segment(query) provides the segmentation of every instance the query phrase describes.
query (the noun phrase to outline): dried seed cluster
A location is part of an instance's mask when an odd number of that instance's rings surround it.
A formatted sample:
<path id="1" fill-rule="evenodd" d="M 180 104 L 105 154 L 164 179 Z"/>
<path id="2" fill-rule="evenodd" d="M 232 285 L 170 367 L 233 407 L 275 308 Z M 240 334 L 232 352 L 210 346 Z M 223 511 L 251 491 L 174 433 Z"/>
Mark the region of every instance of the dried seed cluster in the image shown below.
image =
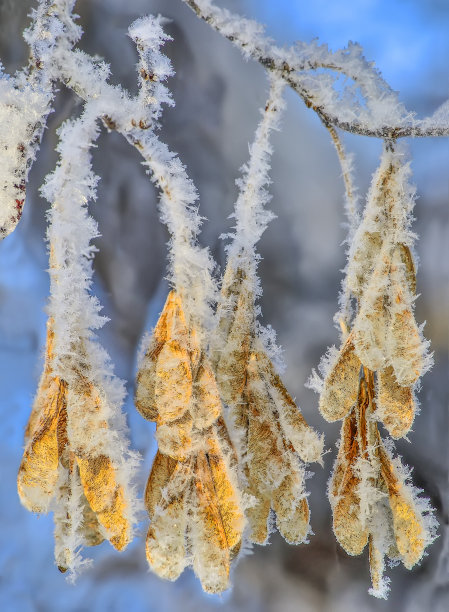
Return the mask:
<path id="1" fill-rule="evenodd" d="M 329 487 L 329 495 L 333 511 L 334 529 L 337 539 L 349 554 L 359 555 L 369 541 L 371 574 L 374 594 L 382 597 L 386 596 L 388 579 L 383 578 L 384 556 L 401 561 L 409 569 L 422 558 L 425 548 L 434 538 L 435 523 L 427 503 L 417 495 L 408 481 L 408 475 L 398 459 L 393 459 L 380 437 L 376 421 L 381 421 L 392 438 L 403 438 L 411 428 L 416 411 L 414 387 L 418 379 L 429 366 L 432 359 L 427 355 L 428 343 L 424 340 L 414 318 L 413 309 L 416 288 L 415 267 L 411 249 L 413 237 L 409 230 L 413 193 L 408 185 L 409 169 L 391 143 L 386 146 L 380 167 L 374 177 L 364 216 L 350 248 L 345 290 L 357 300 L 357 310 L 349 329 L 342 321 L 344 339 L 341 349 L 321 367 L 325 377 L 319 405 L 322 414 L 327 421 L 343 420 L 340 448 Z"/>
<path id="2" fill-rule="evenodd" d="M 96 433 L 101 437 L 108 428 L 108 423 L 102 417 L 104 399 L 102 391 L 86 376 L 86 369 L 75 372 L 70 383 L 55 375 L 53 365 L 55 338 L 51 318 L 48 323 L 45 367 L 25 434 L 26 445 L 18 476 L 18 491 L 22 504 L 30 511 L 44 513 L 54 509 L 55 529 L 55 556 L 58 567 L 62 572 L 75 567 L 79 545 L 94 546 L 107 538 L 116 549 L 122 550 L 131 540 L 131 526 L 128 518 L 127 501 L 124 489 L 120 483 L 114 462 L 100 445 L 96 449 L 83 443 L 83 439 L 92 438 Z M 83 351 L 78 347 L 78 354 Z"/>
<path id="3" fill-rule="evenodd" d="M 309 532 L 309 510 L 304 483 L 305 473 L 303 462 L 321 461 L 323 439 L 308 426 L 275 370 L 262 341 L 257 332 L 254 295 L 248 288 L 245 271 L 241 268 L 228 265 L 222 291 L 223 300 L 218 312 L 220 341 L 223 345 L 220 351 L 216 351 L 217 377 L 223 399 L 230 408 L 239 438 L 239 452 L 244 473 L 245 490 L 255 501 L 247 512 L 250 528 L 249 538 L 252 542 L 262 544 L 268 541 L 271 511 L 275 511 L 278 530 L 288 542 L 297 544 L 305 540 Z"/>
<path id="4" fill-rule="evenodd" d="M 145 501 L 151 522 L 146 541 L 147 558 L 151 568 L 160 576 L 174 581 L 187 565 L 192 565 L 205 590 L 213 593 L 224 591 L 228 586 L 231 561 L 239 551 L 245 522 L 236 477 L 236 457 L 223 419 L 221 399 L 209 360 L 199 343 L 197 333 L 187 325 L 180 296 L 173 290 L 169 295 L 154 331 L 137 377 L 136 406 L 144 417 L 157 423 L 158 450 L 146 488 Z"/>

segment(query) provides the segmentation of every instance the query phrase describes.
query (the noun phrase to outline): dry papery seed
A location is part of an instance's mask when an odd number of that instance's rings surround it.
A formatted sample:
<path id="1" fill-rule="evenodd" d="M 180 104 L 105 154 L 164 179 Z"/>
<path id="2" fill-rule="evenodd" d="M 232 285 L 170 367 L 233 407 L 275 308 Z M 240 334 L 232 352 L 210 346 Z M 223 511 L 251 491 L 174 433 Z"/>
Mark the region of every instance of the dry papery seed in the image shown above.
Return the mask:
<path id="1" fill-rule="evenodd" d="M 127 515 L 127 505 L 123 488 L 117 481 L 117 471 L 110 458 L 101 452 L 97 454 L 80 443 L 80 430 L 89 432 L 91 439 L 93 428 L 107 429 L 107 423 L 99 418 L 98 412 L 102 394 L 86 376 L 72 372 L 74 382 L 70 384 L 52 375 L 52 365 L 54 336 L 50 320 L 47 333 L 46 365 L 31 417 L 32 422 L 27 428 L 28 439 L 18 476 L 18 490 L 21 501 L 29 509 L 35 512 L 46 512 L 55 505 L 55 521 L 59 521 L 60 527 L 56 529 L 55 550 L 59 566 L 65 570 L 74 560 L 73 552 L 63 546 L 62 539 L 69 528 L 70 514 L 68 507 L 73 491 L 69 482 L 79 482 L 78 498 L 84 522 L 79 530 L 84 543 L 89 546 L 99 544 L 106 536 L 114 547 L 121 551 L 131 539 L 131 528 Z M 68 432 L 68 421 L 70 421 L 70 436 Z M 40 412 L 37 416 L 36 405 Z"/>
<path id="2" fill-rule="evenodd" d="M 362 524 L 360 518 L 360 499 L 358 493 L 358 488 L 360 483 L 355 466 L 360 453 L 358 441 L 357 421 L 354 409 L 343 421 L 340 447 L 329 488 L 329 494 L 333 512 L 333 528 L 337 539 L 348 554 L 359 555 L 367 545 L 369 532 Z"/>
<path id="3" fill-rule="evenodd" d="M 187 328 L 180 298 L 172 291 L 161 315 L 165 322 L 157 326 L 159 337 L 152 339 L 137 380 L 137 398 L 140 403 L 139 411 L 145 416 L 151 416 L 157 423 L 156 435 L 159 447 L 146 488 L 145 499 L 151 522 L 146 541 L 147 558 L 151 569 L 161 577 L 173 580 L 177 578 L 186 566 L 191 564 L 206 592 L 221 592 L 228 587 L 231 561 L 240 548 L 244 522 L 235 474 L 235 457 L 221 413 L 222 405 L 215 377 L 207 356 L 199 347 L 195 330 Z M 145 385 L 143 393 L 138 388 Z M 150 404 L 144 404 L 147 397 Z"/>
<path id="4" fill-rule="evenodd" d="M 399 385 L 394 374 L 393 368 L 390 366 L 377 373 L 377 384 L 376 403 L 377 409 L 374 416 L 383 423 L 392 437 L 397 439 L 405 436 L 412 426 L 416 410 L 413 388 Z"/>
<path id="5" fill-rule="evenodd" d="M 358 393 L 361 364 L 360 360 L 354 351 L 353 336 L 351 333 L 344 343 L 335 362 L 331 367 L 325 379 L 323 391 L 320 396 L 319 407 L 322 416 L 328 421 L 332 422 L 344 418 L 349 412 L 356 402 Z"/>

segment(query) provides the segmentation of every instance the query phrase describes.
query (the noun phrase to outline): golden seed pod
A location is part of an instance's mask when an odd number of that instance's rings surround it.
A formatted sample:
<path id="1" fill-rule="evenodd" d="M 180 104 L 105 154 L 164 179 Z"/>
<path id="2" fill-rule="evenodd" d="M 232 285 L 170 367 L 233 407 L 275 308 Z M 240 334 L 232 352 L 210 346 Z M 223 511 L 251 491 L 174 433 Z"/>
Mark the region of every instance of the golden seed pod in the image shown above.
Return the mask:
<path id="1" fill-rule="evenodd" d="M 255 361 L 258 368 L 259 374 L 269 388 L 269 392 L 273 400 L 273 408 L 277 414 L 282 431 L 286 440 L 291 443 L 295 451 L 304 462 L 320 462 L 323 449 L 323 437 L 318 434 L 308 425 L 299 409 L 287 390 L 280 377 L 276 372 L 271 361 L 264 352 L 258 351 L 255 355 Z"/>
<path id="2" fill-rule="evenodd" d="M 150 520 L 154 516 L 156 507 L 160 502 L 162 498 L 162 492 L 168 484 L 178 462 L 170 457 L 163 454 L 158 450 L 154 459 L 150 475 L 147 482 L 144 496 L 145 504 Z"/>
<path id="3" fill-rule="evenodd" d="M 365 547 L 368 541 L 368 531 L 362 524 L 360 518 L 360 499 L 358 493 L 358 488 L 360 481 L 355 472 L 355 464 L 359 456 L 359 446 L 357 440 L 357 423 L 354 411 L 343 422 L 340 447 L 330 484 L 329 491 L 333 514 L 333 527 L 337 540 L 349 555 L 359 555 Z"/>
<path id="4" fill-rule="evenodd" d="M 325 419 L 330 422 L 343 419 L 349 412 L 356 402 L 358 393 L 361 363 L 355 352 L 353 342 L 353 337 L 351 333 L 348 337 L 340 350 L 339 356 L 325 378 L 323 391 L 320 396 L 319 405 L 320 412 Z"/>
<path id="5" fill-rule="evenodd" d="M 246 511 L 246 515 L 250 527 L 249 540 L 254 543 L 263 545 L 266 544 L 269 534 L 268 526 L 271 506 L 271 492 L 262 492 L 250 481 L 246 492 L 253 497 L 253 504 Z"/>
<path id="6" fill-rule="evenodd" d="M 116 471 L 108 457 L 104 455 L 94 457 L 88 456 L 84 457 L 76 456 L 81 481 L 87 501 L 96 515 L 98 520 L 107 532 L 109 541 L 118 550 L 124 549 L 131 540 L 131 527 L 126 517 L 126 504 L 123 487 L 117 483 Z"/>
<path id="7" fill-rule="evenodd" d="M 209 428 L 221 415 L 222 405 L 220 395 L 215 377 L 207 358 L 203 354 L 196 376 L 193 388 L 192 412 L 194 416 L 195 427 L 200 430 Z"/>
<path id="8" fill-rule="evenodd" d="M 416 410 L 413 389 L 409 387 L 400 386 L 396 380 L 393 369 L 390 365 L 384 370 L 378 372 L 377 377 L 376 410 L 375 415 L 377 419 L 381 420 L 392 437 L 397 439 L 405 436 L 412 426 Z"/>
<path id="9" fill-rule="evenodd" d="M 277 489 L 274 490 L 272 498 L 272 507 L 276 514 L 276 524 L 279 531 L 286 541 L 292 544 L 298 544 L 304 541 L 309 531 L 309 518 L 310 516 L 308 503 L 304 493 L 304 471 L 299 466 L 295 457 L 291 455 L 289 456 L 290 469 Z"/>
<path id="10" fill-rule="evenodd" d="M 365 231 L 358 241 L 358 247 L 352 256 L 348 267 L 346 280 L 348 287 L 356 298 L 361 299 L 368 282 L 374 270 L 375 263 L 381 250 L 383 240 L 380 232 L 371 232 Z"/>
<path id="11" fill-rule="evenodd" d="M 172 340 L 163 345 L 158 357 L 156 367 L 155 398 L 158 414 L 158 423 L 163 424 L 181 418 L 188 408 L 192 392 L 192 376 L 189 353 L 176 340 Z"/>
<path id="12" fill-rule="evenodd" d="M 391 509 L 393 520 L 393 527 L 397 548 L 400 554 L 402 561 L 407 569 L 411 569 L 422 557 L 426 546 L 427 539 L 422 519 L 412 500 L 405 490 L 405 485 L 401 483 L 389 458 L 383 447 L 381 445 L 378 450 L 379 458 L 381 465 L 381 473 L 386 485 L 389 497 L 389 504 Z"/>
<path id="13" fill-rule="evenodd" d="M 227 545 L 228 549 L 233 549 L 240 544 L 245 522 L 244 515 L 240 508 L 236 486 L 233 481 L 229 465 L 224 458 L 219 439 L 214 431 L 208 442 L 208 446 L 207 459 L 214 487 L 215 494 L 217 499 L 217 505 L 225 533 Z"/>
<path id="14" fill-rule="evenodd" d="M 217 365 L 217 376 L 220 381 L 220 387 L 222 396 L 225 402 L 229 404 L 234 404 L 239 401 L 246 381 L 246 371 L 252 339 L 254 322 L 254 300 L 253 296 L 242 290 L 238 297 L 237 304 L 233 319 L 224 349 L 222 350 L 220 358 Z"/>
<path id="15" fill-rule="evenodd" d="M 389 347 L 390 351 L 389 358 L 394 370 L 397 382 L 402 386 L 412 386 L 420 376 L 424 367 L 424 360 L 425 348 L 411 308 L 413 294 L 410 289 L 410 277 L 412 273 L 411 267 L 413 263 L 410 252 L 408 250 L 409 258 L 405 254 L 405 247 L 395 249 L 393 256 L 391 278 L 390 300 L 392 304 L 393 311 L 389 333 Z"/>
<path id="16" fill-rule="evenodd" d="M 353 342 L 356 353 L 363 365 L 373 371 L 376 371 L 383 368 L 385 363 L 385 351 L 386 323 L 388 315 L 384 305 L 384 296 L 380 295 L 376 300 L 374 304 L 364 304 L 361 308 L 356 318 L 353 329 Z"/>
<path id="17" fill-rule="evenodd" d="M 46 398 L 40 395 L 37 400 L 42 407 L 38 420 L 29 430 L 32 436 L 29 440 L 24 452 L 18 475 L 18 491 L 21 502 L 27 509 L 33 512 L 47 512 L 54 496 L 58 475 L 59 456 L 57 430 L 60 411 L 64 408 L 66 401 L 67 385 L 57 377 L 40 392 L 46 392 Z"/>
<path id="18" fill-rule="evenodd" d="M 90 506 L 88 501 L 84 494 L 82 496 L 82 519 L 81 532 L 85 546 L 94 546 L 98 545 L 104 541 L 104 536 L 101 529 L 101 524 L 97 516 Z"/>
<path id="19" fill-rule="evenodd" d="M 184 490 L 180 495 L 167 501 L 162 498 L 160 509 L 155 514 L 147 533 L 146 544 L 146 555 L 150 568 L 160 577 L 172 581 L 176 580 L 187 566 L 185 542 L 186 518 L 185 498 L 187 494 Z"/>
<path id="20" fill-rule="evenodd" d="M 157 421 L 159 401 L 166 408 L 166 412 L 162 417 L 164 421 L 173 418 L 177 418 L 181 415 L 173 416 L 172 412 L 180 409 L 179 405 L 175 405 L 174 409 L 170 407 L 170 403 L 164 402 L 165 395 L 171 391 L 166 388 L 165 380 L 170 373 L 170 369 L 174 368 L 174 373 L 181 381 L 190 363 L 191 354 L 185 354 L 189 352 L 188 333 L 181 301 L 176 292 L 172 291 L 168 295 L 166 302 L 155 327 L 151 338 L 150 345 L 145 354 L 136 379 L 136 387 L 135 404 L 142 416 L 148 420 Z M 187 376 L 191 378 L 191 373 L 187 372 Z M 164 350 L 160 360 L 159 358 L 163 349 Z"/>
<path id="21" fill-rule="evenodd" d="M 190 536 L 192 541 L 193 557 L 193 568 L 200 580 L 204 591 L 211 593 L 220 593 L 228 587 L 230 566 L 230 553 L 225 529 L 219 508 L 210 467 L 205 452 L 200 452 L 196 458 L 195 467 L 195 481 L 193 501 L 195 519 Z"/>
<path id="22" fill-rule="evenodd" d="M 159 450 L 163 453 L 177 460 L 182 461 L 188 457 L 192 450 L 192 440 L 193 418 L 188 410 L 179 420 L 170 422 L 162 425 L 158 425 L 156 432 L 156 437 L 158 444 Z"/>
<path id="23" fill-rule="evenodd" d="M 392 323 L 390 329 L 390 360 L 393 366 L 396 379 L 401 386 L 411 386 L 417 381 L 421 374 L 424 366 L 424 360 L 423 356 L 425 352 L 417 324 L 411 311 L 407 309 L 401 312 L 395 312 L 392 319 Z"/>

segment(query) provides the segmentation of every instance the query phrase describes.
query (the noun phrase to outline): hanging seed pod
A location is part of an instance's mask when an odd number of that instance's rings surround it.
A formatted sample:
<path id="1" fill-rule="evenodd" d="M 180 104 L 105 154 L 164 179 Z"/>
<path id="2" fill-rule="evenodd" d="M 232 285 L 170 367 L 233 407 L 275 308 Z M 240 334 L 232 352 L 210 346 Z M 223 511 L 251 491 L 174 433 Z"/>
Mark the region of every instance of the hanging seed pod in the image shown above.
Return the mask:
<path id="1" fill-rule="evenodd" d="M 21 502 L 27 509 L 33 512 L 48 512 L 55 490 L 56 483 L 58 479 L 59 461 L 57 432 L 59 415 L 65 404 L 67 387 L 58 377 L 39 391 L 47 396 L 44 404 L 44 398 L 41 393 L 35 401 L 42 406 L 42 410 L 35 426 L 29 427 L 28 431 L 32 430 L 32 436 L 29 440 L 24 452 L 18 475 L 18 490 Z"/>
<path id="2" fill-rule="evenodd" d="M 357 422 L 354 410 L 346 417 L 343 423 L 340 447 L 329 489 L 329 493 L 333 514 L 333 528 L 337 539 L 348 554 L 359 555 L 365 547 L 368 541 L 368 531 L 362 524 L 360 517 L 360 499 L 358 493 L 358 489 L 360 482 L 355 467 L 360 452 L 357 437 Z"/>
<path id="3" fill-rule="evenodd" d="M 382 421 L 390 434 L 394 438 L 402 438 L 408 433 L 413 423 L 416 411 L 413 389 L 409 387 L 400 386 L 397 381 L 392 367 L 390 366 L 378 373 L 377 382 L 376 404 L 377 408 L 375 415 L 378 420 Z"/>
<path id="4" fill-rule="evenodd" d="M 393 519 L 393 527 L 397 548 L 401 556 L 401 559 L 407 569 L 411 569 L 421 558 L 428 543 L 429 537 L 424 526 L 422 517 L 417 509 L 413 500 L 408 492 L 404 482 L 401 482 L 387 454 L 382 446 L 379 446 L 379 457 L 381 465 L 381 473 L 387 487 L 389 498 L 389 502 Z"/>
<path id="5" fill-rule="evenodd" d="M 254 325 L 254 297 L 244 290 L 239 293 L 237 303 L 229 333 L 225 346 L 222 350 L 221 354 L 217 367 L 217 377 L 221 380 L 220 387 L 222 396 L 225 402 L 231 405 L 236 403 L 242 394 L 246 379 L 246 368 L 251 347 L 251 331 Z"/>
<path id="6" fill-rule="evenodd" d="M 412 311 L 412 297 L 409 287 L 410 272 L 402 262 L 403 249 L 396 249 L 393 255 L 393 262 L 391 274 L 391 292 L 390 296 L 392 316 L 389 332 L 389 358 L 394 370 L 397 382 L 402 386 L 412 386 L 424 371 L 426 346 L 422 339 Z"/>
<path id="7" fill-rule="evenodd" d="M 356 402 L 358 393 L 361 363 L 355 352 L 353 342 L 353 336 L 349 335 L 340 351 L 336 361 L 331 367 L 324 381 L 323 391 L 320 396 L 319 408 L 322 415 L 326 420 L 330 422 L 344 418 L 349 412 Z"/>
<path id="8" fill-rule="evenodd" d="M 151 568 L 158 576 L 172 581 L 177 579 L 187 565 L 186 552 L 186 533 L 188 513 L 188 503 L 193 483 L 193 472 L 190 460 L 184 463 L 179 462 L 174 466 L 170 462 L 167 468 L 172 471 L 162 489 L 157 488 L 163 483 L 156 476 L 163 465 L 162 457 L 159 455 L 159 462 L 156 458 L 146 489 L 146 501 L 151 520 L 146 540 L 146 557 Z"/>
<path id="9" fill-rule="evenodd" d="M 228 587 L 231 560 L 240 548 L 244 524 L 244 518 L 236 482 L 234 453 L 221 415 L 222 405 L 214 374 L 206 354 L 200 349 L 196 332 L 187 328 L 181 300 L 172 290 L 156 327 L 158 338 L 153 337 L 149 347 L 158 345 L 158 350 L 148 350 L 137 379 L 136 396 L 141 403 L 139 409 L 141 414 L 149 416 L 157 422 L 156 436 L 159 447 L 146 488 L 145 501 L 151 521 L 146 544 L 147 559 L 152 570 L 163 578 L 175 580 L 187 565 L 192 564 L 206 592 L 220 592 Z M 145 394 L 138 388 L 143 384 L 152 404 L 145 404 Z"/>
<path id="10" fill-rule="evenodd" d="M 266 355 L 261 346 L 259 345 L 256 360 L 259 367 L 259 371 L 265 383 L 269 388 L 271 397 L 275 405 L 274 409 L 277 414 L 278 419 L 286 440 L 292 445 L 294 450 L 304 462 L 321 462 L 321 458 L 323 450 L 323 437 L 318 434 L 309 426 L 284 385 L 280 377 L 276 372 L 271 361 Z"/>
<path id="11" fill-rule="evenodd" d="M 385 306 L 386 292 L 391 266 L 391 258 L 386 248 L 380 254 L 374 271 L 366 288 L 360 304 L 360 308 L 354 322 L 353 331 L 353 341 L 356 353 L 363 365 L 373 371 L 381 370 L 385 366 L 386 350 L 386 333 L 389 316 Z"/>
<path id="12" fill-rule="evenodd" d="M 309 522 L 310 514 L 307 499 L 305 495 L 304 471 L 292 453 L 287 453 L 287 459 L 290 463 L 290 471 L 285 477 L 277 489 L 273 492 L 272 503 L 272 507 L 276 515 L 276 524 L 279 531 L 286 541 L 292 544 L 298 544 L 304 541 L 309 532 Z"/>
<path id="13" fill-rule="evenodd" d="M 54 336 L 51 321 L 48 326 L 46 360 L 44 372 L 26 433 L 29 437 L 18 475 L 18 489 L 21 502 L 32 512 L 46 512 L 55 508 L 55 554 L 58 566 L 64 571 L 72 567 L 78 555 L 76 539 L 88 546 L 94 546 L 102 542 L 105 536 L 116 549 L 121 550 L 131 541 L 131 527 L 128 517 L 128 505 L 123 487 L 117 480 L 117 471 L 110 458 L 102 451 L 104 434 L 98 437 L 99 430 L 108 434 L 108 425 L 101 412 L 102 394 L 88 378 L 77 371 L 72 371 L 72 382 L 68 383 L 53 375 L 52 365 Z M 82 348 L 75 352 L 81 356 L 85 353 Z M 41 410 L 37 419 L 36 405 Z M 95 443 L 97 447 L 96 451 L 90 447 Z"/>

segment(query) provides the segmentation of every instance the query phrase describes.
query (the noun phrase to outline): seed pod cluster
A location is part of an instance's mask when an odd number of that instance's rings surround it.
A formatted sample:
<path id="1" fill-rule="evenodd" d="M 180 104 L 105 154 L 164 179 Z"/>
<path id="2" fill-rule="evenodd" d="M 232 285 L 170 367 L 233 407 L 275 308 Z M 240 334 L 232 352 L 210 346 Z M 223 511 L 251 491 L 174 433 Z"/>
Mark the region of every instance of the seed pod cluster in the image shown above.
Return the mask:
<path id="1" fill-rule="evenodd" d="M 109 425 L 101 416 L 104 399 L 102 391 L 84 374 L 75 372 L 70 383 L 55 375 L 53 367 L 53 347 L 55 338 L 51 318 L 48 323 L 45 367 L 25 434 L 26 444 L 18 475 L 18 490 L 21 502 L 30 511 L 41 513 L 55 510 L 55 553 L 57 565 L 62 572 L 73 568 L 79 545 L 93 546 L 107 539 L 118 550 L 124 549 L 131 539 L 131 526 L 128 516 L 128 501 L 119 477 L 117 467 L 101 445 L 88 447 L 79 440 L 86 437 L 87 425 L 90 439 L 104 437 Z"/>
<path id="2" fill-rule="evenodd" d="M 143 417 L 156 422 L 158 449 L 145 492 L 146 507 L 151 520 L 146 542 L 147 559 L 152 570 L 164 579 L 175 580 L 187 566 L 192 565 L 205 591 L 213 593 L 221 592 L 228 587 L 231 562 L 240 549 L 245 521 L 237 483 L 236 457 L 223 419 L 221 399 L 209 359 L 201 347 L 194 329 L 189 329 L 184 313 L 181 297 L 173 290 L 169 295 L 154 331 L 137 377 L 136 406 Z"/>
<path id="3" fill-rule="evenodd" d="M 222 396 L 231 411 L 240 442 L 239 448 L 246 490 L 255 500 L 247 512 L 250 529 L 249 538 L 253 543 L 264 544 L 268 540 L 270 524 L 270 514 L 275 511 L 277 528 L 288 542 L 297 544 L 305 540 L 309 532 L 309 510 L 304 483 L 305 471 L 303 462 L 321 461 L 324 439 L 309 427 L 281 380 L 267 354 L 262 341 L 257 333 L 254 296 L 243 268 L 229 266 L 225 274 L 222 292 L 223 301 L 218 311 L 221 349 L 216 351 L 216 364 L 217 378 Z"/>
<path id="4" fill-rule="evenodd" d="M 408 226 L 414 196 L 407 184 L 408 169 L 390 144 L 386 147 L 379 170 L 374 177 L 364 216 L 350 248 L 346 280 L 348 291 L 357 301 L 358 308 L 349 330 L 343 322 L 344 337 L 340 351 L 331 359 L 324 377 L 319 406 L 322 415 L 327 421 L 343 420 L 340 446 L 329 488 L 335 534 L 342 547 L 351 555 L 359 555 L 368 543 L 372 582 L 372 595 L 386 597 L 388 579 L 383 577 L 385 556 L 401 561 L 409 569 L 421 559 L 428 544 L 434 539 L 435 523 L 428 505 L 414 493 L 404 469 L 385 447 L 378 430 L 379 420 L 392 438 L 402 438 L 410 431 L 416 411 L 414 388 L 419 378 L 430 365 L 427 346 L 415 321 L 413 311 L 416 287 L 415 265 L 411 251 L 411 235 Z"/>

